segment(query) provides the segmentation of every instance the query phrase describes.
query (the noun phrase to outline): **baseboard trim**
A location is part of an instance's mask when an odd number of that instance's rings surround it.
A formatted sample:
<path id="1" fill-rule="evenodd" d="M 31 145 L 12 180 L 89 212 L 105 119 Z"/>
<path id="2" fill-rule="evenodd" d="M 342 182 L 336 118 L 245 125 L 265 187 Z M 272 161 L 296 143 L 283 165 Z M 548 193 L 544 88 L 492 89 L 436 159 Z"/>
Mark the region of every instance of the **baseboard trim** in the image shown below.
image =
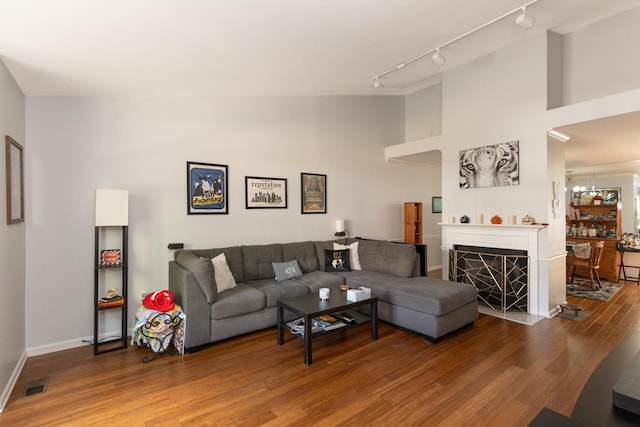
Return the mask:
<path id="1" fill-rule="evenodd" d="M 91 344 L 93 337 L 84 337 L 82 338 L 48 344 L 46 345 L 28 348 L 27 351 L 29 357 L 41 355 L 74 348 Z"/>
<path id="2" fill-rule="evenodd" d="M 93 345 L 93 336 L 87 336 L 65 341 L 48 344 L 42 346 L 32 347 L 27 349 L 27 354 L 29 357 L 41 355 L 88 345 Z M 118 330 L 104 333 L 99 336 L 99 340 L 103 340 L 120 336 L 120 331 Z M 132 334 L 133 328 L 129 328 L 127 336 L 129 340 Z"/>
<path id="3" fill-rule="evenodd" d="M 0 396 L 0 414 L 4 411 L 6 405 L 18 379 L 27 359 L 27 351 L 25 350 L 21 355 L 9 379 L 5 388 Z"/>

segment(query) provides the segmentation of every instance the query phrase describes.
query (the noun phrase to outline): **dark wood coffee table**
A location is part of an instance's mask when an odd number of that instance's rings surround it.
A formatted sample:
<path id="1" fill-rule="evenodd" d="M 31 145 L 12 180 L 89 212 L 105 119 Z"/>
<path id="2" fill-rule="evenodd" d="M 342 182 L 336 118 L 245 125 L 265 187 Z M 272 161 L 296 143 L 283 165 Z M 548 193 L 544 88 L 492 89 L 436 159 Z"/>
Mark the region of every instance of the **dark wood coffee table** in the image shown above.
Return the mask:
<path id="1" fill-rule="evenodd" d="M 312 331 L 312 319 L 321 315 L 330 313 L 343 311 L 362 306 L 370 305 L 370 316 L 358 316 L 358 319 L 349 325 L 362 323 L 363 319 L 371 322 L 371 336 L 372 340 L 377 340 L 378 335 L 377 320 L 377 297 L 373 297 L 355 302 L 346 300 L 346 293 L 336 289 L 332 290 L 330 299 L 325 301 L 320 300 L 318 292 L 312 293 L 306 295 L 282 299 L 277 302 L 277 344 L 281 346 L 284 342 L 284 332 L 285 328 L 284 313 L 284 309 L 292 312 L 304 319 L 304 361 L 306 365 L 312 365 L 312 338 L 334 332 L 345 328 L 340 328 L 329 331 L 325 331 L 313 334 Z"/>

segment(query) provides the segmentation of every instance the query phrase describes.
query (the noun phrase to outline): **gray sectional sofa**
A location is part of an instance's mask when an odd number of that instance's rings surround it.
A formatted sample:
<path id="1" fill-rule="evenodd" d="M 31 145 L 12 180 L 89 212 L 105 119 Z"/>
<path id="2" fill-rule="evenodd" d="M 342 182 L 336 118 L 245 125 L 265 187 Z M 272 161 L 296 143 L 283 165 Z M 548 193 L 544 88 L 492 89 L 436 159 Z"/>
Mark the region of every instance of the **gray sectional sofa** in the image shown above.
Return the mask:
<path id="1" fill-rule="evenodd" d="M 317 292 L 322 287 L 332 288 L 332 292 L 340 292 L 339 287 L 345 283 L 354 288 L 367 286 L 378 299 L 378 311 L 379 319 L 421 334 L 432 341 L 475 321 L 478 316 L 477 291 L 472 285 L 419 276 L 419 261 L 415 245 L 376 240 L 342 239 L 338 241 L 311 241 L 277 244 L 240 246 L 212 249 L 176 251 L 173 261 L 169 261 L 169 288 L 186 314 L 185 347 L 192 352 L 205 344 L 277 325 L 277 299 Z M 350 244 L 356 243 L 357 248 L 351 247 L 358 255 L 361 269 L 349 271 L 325 271 L 325 250 L 333 250 L 333 243 Z M 228 267 L 236 283 L 234 287 L 218 293 L 212 258 L 224 253 Z M 276 281 L 273 262 L 297 261 L 301 275 L 287 280 Z"/>

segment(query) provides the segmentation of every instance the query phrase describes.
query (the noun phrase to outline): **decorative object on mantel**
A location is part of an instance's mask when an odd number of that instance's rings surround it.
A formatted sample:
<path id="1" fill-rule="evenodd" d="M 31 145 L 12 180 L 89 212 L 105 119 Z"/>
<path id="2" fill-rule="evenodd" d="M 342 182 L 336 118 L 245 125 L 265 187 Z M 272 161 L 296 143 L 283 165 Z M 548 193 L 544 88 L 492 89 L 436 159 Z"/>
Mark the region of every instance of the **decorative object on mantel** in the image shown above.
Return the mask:
<path id="1" fill-rule="evenodd" d="M 495 215 L 491 218 L 491 223 L 494 224 L 501 224 L 502 222 L 501 216 Z"/>
<path id="2" fill-rule="evenodd" d="M 460 223 L 464 223 L 465 224 L 470 222 L 470 220 L 468 216 L 464 215 L 460 218 Z"/>
<path id="3" fill-rule="evenodd" d="M 534 222 L 533 218 L 529 215 L 527 214 L 522 218 L 521 223 L 524 225 L 532 225 Z"/>
<path id="4" fill-rule="evenodd" d="M 508 224 L 511 225 L 515 225 L 516 223 L 516 215 L 509 215 L 508 220 Z"/>

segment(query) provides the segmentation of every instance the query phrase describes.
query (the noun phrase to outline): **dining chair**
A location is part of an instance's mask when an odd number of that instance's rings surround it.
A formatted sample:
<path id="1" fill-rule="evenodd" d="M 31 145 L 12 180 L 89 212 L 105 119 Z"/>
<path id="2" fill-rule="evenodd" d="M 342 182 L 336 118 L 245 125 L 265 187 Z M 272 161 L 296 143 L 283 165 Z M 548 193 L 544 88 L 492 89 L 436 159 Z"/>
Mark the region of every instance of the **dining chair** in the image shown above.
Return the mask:
<path id="1" fill-rule="evenodd" d="M 569 283 L 573 283 L 575 272 L 578 267 L 588 270 L 593 291 L 597 287 L 601 287 L 601 281 L 598 274 L 599 266 L 604 250 L 604 241 L 596 241 L 590 242 L 591 248 L 591 253 L 589 258 L 567 257 L 567 266 L 569 273 Z"/>

